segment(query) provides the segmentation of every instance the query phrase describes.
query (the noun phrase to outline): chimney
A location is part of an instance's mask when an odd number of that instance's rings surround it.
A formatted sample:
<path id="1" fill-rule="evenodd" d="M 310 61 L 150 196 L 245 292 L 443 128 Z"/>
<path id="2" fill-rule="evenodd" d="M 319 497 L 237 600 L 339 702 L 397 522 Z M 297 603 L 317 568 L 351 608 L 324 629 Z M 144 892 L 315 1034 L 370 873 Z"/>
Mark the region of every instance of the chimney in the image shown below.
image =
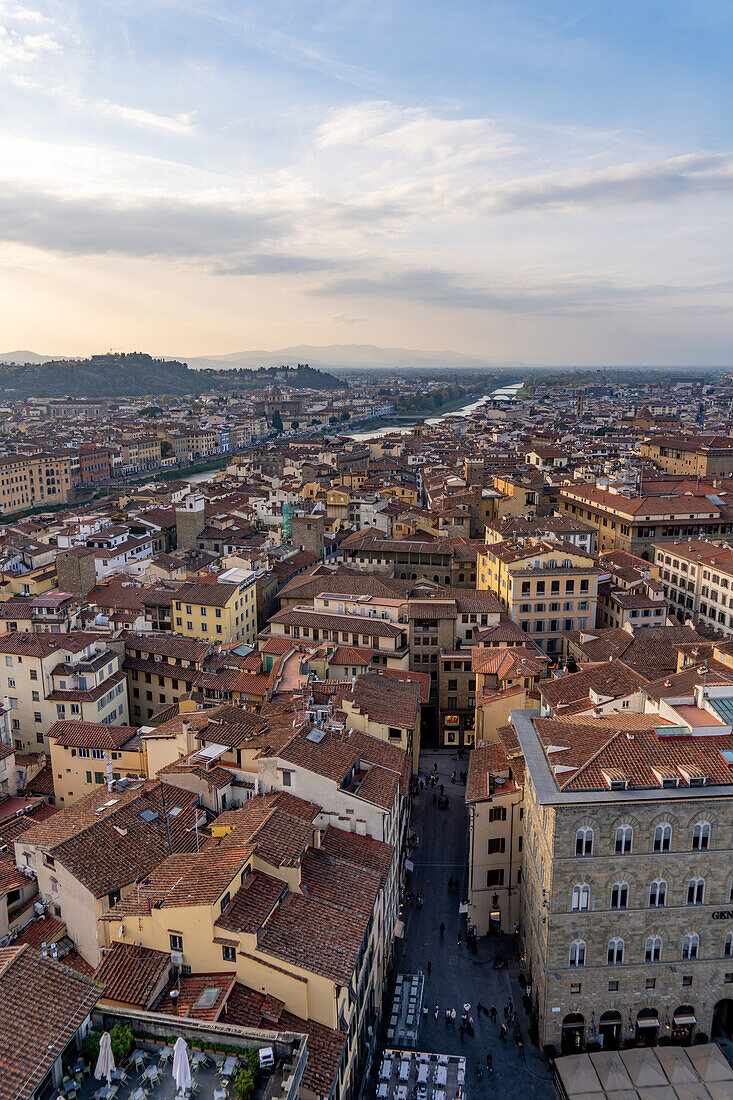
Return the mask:
<path id="1" fill-rule="evenodd" d="M 107 752 L 104 753 L 104 758 L 106 762 L 106 779 L 108 792 L 113 790 L 114 783 L 112 767 L 112 760 L 111 755 Z"/>

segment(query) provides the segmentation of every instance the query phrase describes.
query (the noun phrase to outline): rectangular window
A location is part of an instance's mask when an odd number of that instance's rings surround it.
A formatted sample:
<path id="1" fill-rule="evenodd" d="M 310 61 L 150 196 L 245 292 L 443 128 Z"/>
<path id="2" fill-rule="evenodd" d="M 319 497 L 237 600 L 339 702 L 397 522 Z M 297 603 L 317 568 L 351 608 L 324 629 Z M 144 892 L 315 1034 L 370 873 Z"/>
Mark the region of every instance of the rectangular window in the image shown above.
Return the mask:
<path id="1" fill-rule="evenodd" d="M 504 871 L 502 867 L 497 869 L 491 869 L 487 871 L 487 887 L 492 887 L 503 886 L 504 880 Z"/>
<path id="2" fill-rule="evenodd" d="M 236 948 L 228 945 L 222 945 L 222 956 L 224 961 L 232 962 L 236 962 Z"/>
<path id="3" fill-rule="evenodd" d="M 505 837 L 498 837 L 496 838 L 490 838 L 488 842 L 488 854 L 502 853 L 505 852 Z"/>
<path id="4" fill-rule="evenodd" d="M 173 951 L 183 951 L 183 936 L 176 933 L 170 933 L 169 936 L 170 949 Z"/>

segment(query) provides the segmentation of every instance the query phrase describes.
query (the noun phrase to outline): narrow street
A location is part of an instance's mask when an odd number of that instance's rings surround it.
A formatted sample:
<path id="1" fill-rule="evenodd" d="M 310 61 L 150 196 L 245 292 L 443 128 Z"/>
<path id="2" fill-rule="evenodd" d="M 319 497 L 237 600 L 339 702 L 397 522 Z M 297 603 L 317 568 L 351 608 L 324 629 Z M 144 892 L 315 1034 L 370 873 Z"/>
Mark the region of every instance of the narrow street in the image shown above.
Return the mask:
<path id="1" fill-rule="evenodd" d="M 424 892 L 424 907 L 407 906 L 406 931 L 399 968 L 404 972 L 424 971 L 425 977 L 425 1001 L 430 1013 L 423 1019 L 418 1048 L 425 1051 L 464 1055 L 467 1060 L 466 1089 L 468 1098 L 493 1096 L 498 1088 L 508 1100 L 548 1100 L 556 1094 L 547 1068 L 529 1043 L 526 1018 L 523 1011 L 511 936 L 479 939 L 477 956 L 472 954 L 465 941 L 465 918 L 458 917 L 465 876 L 468 836 L 463 784 L 450 782 L 451 771 L 468 768 L 467 758 L 460 762 L 451 754 L 422 752 L 420 762 L 420 777 L 424 779 L 437 766 L 437 773 L 449 799 L 449 809 L 441 812 L 433 803 L 433 788 L 426 788 L 413 802 L 412 828 L 420 840 L 412 856 L 414 871 L 408 878 L 408 889 Z M 526 1063 L 510 1037 L 504 1045 L 499 1039 L 499 1026 L 504 1018 L 503 1010 L 510 997 L 518 1011 L 524 1040 Z M 470 1003 L 475 1031 L 474 1038 L 466 1034 L 462 1043 L 458 1029 L 464 1003 Z M 494 1004 L 499 1015 L 496 1024 L 475 1009 L 478 1000 L 489 1009 Z M 456 1008 L 456 1030 L 445 1027 L 444 1008 Z M 494 955 L 501 950 L 509 962 L 508 968 L 494 970 Z M 461 893 L 448 893 L 448 880 L 451 875 L 461 883 Z M 492 1054 L 495 1068 L 490 1076 L 486 1069 L 486 1054 Z M 482 1079 L 478 1079 L 476 1069 L 479 1058 L 483 1064 Z M 447 926 L 442 940 L 440 933 L 441 921 Z M 440 1007 L 436 1021 L 433 1009 L 436 1004 Z M 433 964 L 428 975 L 428 960 Z M 457 934 L 461 928 L 461 943 Z"/>

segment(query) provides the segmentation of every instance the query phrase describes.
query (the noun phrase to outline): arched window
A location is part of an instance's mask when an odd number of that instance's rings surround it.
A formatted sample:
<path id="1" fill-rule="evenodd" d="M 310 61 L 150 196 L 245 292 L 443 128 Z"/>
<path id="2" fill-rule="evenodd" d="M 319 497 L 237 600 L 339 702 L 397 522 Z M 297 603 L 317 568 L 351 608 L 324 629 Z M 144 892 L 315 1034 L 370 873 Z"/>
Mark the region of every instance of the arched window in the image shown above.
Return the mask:
<path id="1" fill-rule="evenodd" d="M 645 946 L 645 962 L 659 962 L 661 959 L 662 941 L 659 935 L 654 935 L 647 938 Z"/>
<path id="2" fill-rule="evenodd" d="M 664 852 L 669 851 L 671 847 L 672 829 L 670 823 L 663 823 L 656 826 L 654 834 L 654 843 L 653 850 L 656 852 Z"/>
<path id="3" fill-rule="evenodd" d="M 688 887 L 687 900 L 687 905 L 699 905 L 703 904 L 705 883 L 703 878 L 697 876 L 689 881 Z"/>
<path id="4" fill-rule="evenodd" d="M 633 834 L 633 829 L 631 825 L 625 824 L 617 828 L 615 836 L 615 850 L 616 854 L 623 854 L 632 852 Z"/>
<path id="5" fill-rule="evenodd" d="M 576 856 L 587 856 L 592 854 L 593 846 L 593 830 L 588 826 L 583 826 L 576 831 L 576 841 L 575 852 Z"/>
<path id="6" fill-rule="evenodd" d="M 705 850 L 709 849 L 711 828 L 710 824 L 706 821 L 699 821 L 693 826 L 692 843 L 692 850 Z"/>
<path id="7" fill-rule="evenodd" d="M 699 950 L 699 935 L 696 933 L 685 935 L 683 940 L 682 951 L 682 960 L 697 959 Z"/>
<path id="8" fill-rule="evenodd" d="M 611 900 L 610 907 L 613 909 L 624 909 L 628 908 L 629 889 L 627 882 L 622 881 L 614 884 L 611 893 Z"/>
<path id="9" fill-rule="evenodd" d="M 575 940 L 571 942 L 569 954 L 569 966 L 574 967 L 581 967 L 585 965 L 586 945 L 585 940 Z"/>
<path id="10" fill-rule="evenodd" d="M 590 909 L 590 887 L 585 882 L 574 886 L 572 894 L 572 903 L 571 907 L 573 911 L 582 911 Z"/>
<path id="11" fill-rule="evenodd" d="M 624 949 L 624 940 L 618 937 L 614 937 L 608 941 L 607 959 L 608 965 L 619 965 L 623 963 Z"/>
<path id="12" fill-rule="evenodd" d="M 724 946 L 724 957 L 731 957 L 733 954 L 733 932 L 729 932 L 726 936 Z"/>
<path id="13" fill-rule="evenodd" d="M 666 897 L 667 885 L 665 879 L 656 879 L 650 884 L 649 897 L 649 904 L 652 908 L 666 905 Z"/>

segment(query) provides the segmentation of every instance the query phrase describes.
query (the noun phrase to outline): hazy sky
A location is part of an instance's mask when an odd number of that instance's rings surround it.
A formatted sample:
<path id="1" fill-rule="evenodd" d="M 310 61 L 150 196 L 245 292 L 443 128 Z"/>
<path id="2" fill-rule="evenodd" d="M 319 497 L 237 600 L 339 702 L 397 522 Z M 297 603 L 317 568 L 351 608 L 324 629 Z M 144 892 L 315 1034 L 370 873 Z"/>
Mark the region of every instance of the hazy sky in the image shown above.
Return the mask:
<path id="1" fill-rule="evenodd" d="M 361 343 L 439 348 L 538 363 L 733 363 L 733 132 L 733 6 L 729 0 L 340 0 L 108 0 L 0 0 L 0 351 L 27 348 L 46 353 L 83 354 L 112 347 L 192 356 L 307 343 Z"/>

